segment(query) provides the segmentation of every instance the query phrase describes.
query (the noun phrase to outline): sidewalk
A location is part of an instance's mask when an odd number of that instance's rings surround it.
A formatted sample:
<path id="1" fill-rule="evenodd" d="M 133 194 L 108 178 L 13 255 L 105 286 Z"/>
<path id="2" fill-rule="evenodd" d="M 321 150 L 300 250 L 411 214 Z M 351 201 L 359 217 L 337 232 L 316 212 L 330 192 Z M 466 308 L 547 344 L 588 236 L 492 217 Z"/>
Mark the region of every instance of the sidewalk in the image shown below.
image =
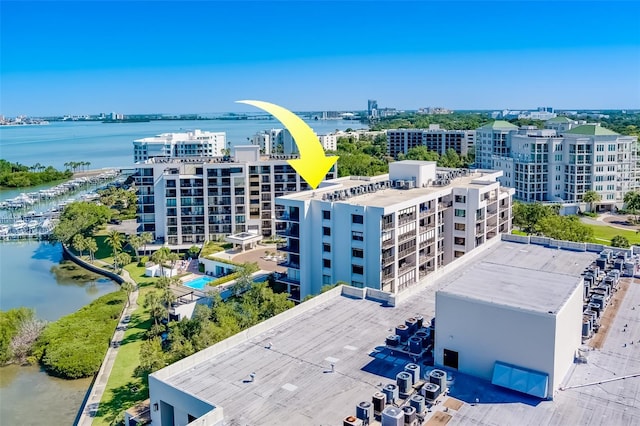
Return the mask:
<path id="1" fill-rule="evenodd" d="M 137 287 L 130 295 L 130 303 L 123 311 L 102 364 L 100 369 L 88 391 L 88 395 L 81 410 L 81 414 L 76 425 L 90 426 L 96 414 L 110 375 L 112 369 L 116 359 L 121 342 L 123 338 L 132 314 L 138 306 L 137 304 L 138 292 Z M 120 274 L 126 281 L 136 285 L 135 281 L 132 279 L 127 271 L 123 269 Z M 110 265 L 105 262 L 96 259 L 96 263 L 102 265 Z"/>

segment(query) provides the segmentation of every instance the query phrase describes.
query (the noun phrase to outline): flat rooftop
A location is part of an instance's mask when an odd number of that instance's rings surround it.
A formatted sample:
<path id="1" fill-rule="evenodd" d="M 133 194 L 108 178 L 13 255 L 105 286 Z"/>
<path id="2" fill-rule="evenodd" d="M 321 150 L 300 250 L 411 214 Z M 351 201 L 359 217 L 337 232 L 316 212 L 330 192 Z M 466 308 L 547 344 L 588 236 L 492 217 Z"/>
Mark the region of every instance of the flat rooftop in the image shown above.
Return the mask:
<path id="1" fill-rule="evenodd" d="M 461 188 L 483 187 L 488 183 L 496 183 L 496 171 L 470 171 L 468 176 L 460 177 L 453 179 L 449 185 L 439 186 L 418 187 L 410 189 L 385 188 L 372 192 L 351 196 L 343 200 L 335 200 L 334 202 L 365 206 L 381 207 L 382 208 L 405 202 L 412 199 L 441 192 L 445 189 L 454 187 Z M 311 200 L 322 200 L 323 194 L 341 190 L 348 190 L 359 186 L 385 182 L 389 180 L 389 174 L 368 177 L 345 177 L 324 181 L 322 186 L 312 191 L 306 191 L 278 197 L 280 199 Z"/>
<path id="2" fill-rule="evenodd" d="M 460 271 L 464 270 L 466 277 L 481 281 L 494 279 L 494 272 L 476 266 L 513 263 L 535 277 L 535 269 L 576 282 L 583 270 L 597 255 L 501 241 L 469 260 L 465 266 L 444 276 L 393 308 L 373 301 L 340 296 L 336 291 L 319 296 L 327 299 L 310 309 L 303 304 L 286 313 L 291 314 L 297 309 L 302 313 L 283 320 L 257 334 L 248 333 L 242 342 L 196 362 L 188 358 L 154 374 L 173 387 L 223 408 L 226 424 L 276 425 L 341 424 L 344 417 L 355 414 L 355 405 L 361 401 L 371 401 L 371 396 L 384 384 L 394 382 L 396 373 L 412 360 L 400 354 L 393 355 L 383 347 L 386 336 L 407 318 L 421 313 L 427 322 L 435 315 L 435 290 L 456 282 Z M 574 364 L 564 383 L 566 390 L 558 392 L 554 401 L 543 401 L 495 386 L 490 383 L 455 372 L 450 394 L 464 403 L 460 409 L 448 411 L 453 416 L 449 424 L 518 424 L 529 425 L 550 424 L 632 424 L 640 415 L 640 376 L 598 384 L 592 383 L 640 373 L 640 283 L 631 285 L 602 349 L 588 352 L 586 364 Z M 251 372 L 255 372 L 255 381 L 249 380 Z M 626 322 L 628 326 L 626 333 L 621 330 Z M 478 397 L 481 403 L 471 405 Z M 634 339 L 638 342 L 632 345 L 627 343 Z M 442 403 L 433 409 L 442 410 Z"/>
<path id="3" fill-rule="evenodd" d="M 441 280 L 442 289 L 438 293 L 459 297 L 466 298 L 499 305 L 545 313 L 549 312 L 557 313 L 580 284 L 582 271 L 597 257 L 594 253 L 557 250 L 535 245 L 523 245 L 516 243 L 502 242 L 483 253 L 472 262 L 457 268 L 455 274 Z"/>

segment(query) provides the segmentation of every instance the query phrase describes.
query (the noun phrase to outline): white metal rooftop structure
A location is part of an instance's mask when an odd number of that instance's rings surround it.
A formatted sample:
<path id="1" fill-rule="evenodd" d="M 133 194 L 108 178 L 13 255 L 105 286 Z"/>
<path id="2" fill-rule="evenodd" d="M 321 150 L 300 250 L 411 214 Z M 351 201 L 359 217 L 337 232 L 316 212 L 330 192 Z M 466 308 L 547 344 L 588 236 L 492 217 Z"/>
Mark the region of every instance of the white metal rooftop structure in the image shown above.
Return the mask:
<path id="1" fill-rule="evenodd" d="M 581 282 L 581 273 L 586 265 L 595 258 L 592 253 L 559 251 L 536 245 L 523 246 L 517 245 L 511 247 L 503 242 L 491 258 L 465 265 L 458 269 L 456 275 L 439 291 L 442 293 L 489 303 L 544 313 L 556 313 L 565 303 Z"/>

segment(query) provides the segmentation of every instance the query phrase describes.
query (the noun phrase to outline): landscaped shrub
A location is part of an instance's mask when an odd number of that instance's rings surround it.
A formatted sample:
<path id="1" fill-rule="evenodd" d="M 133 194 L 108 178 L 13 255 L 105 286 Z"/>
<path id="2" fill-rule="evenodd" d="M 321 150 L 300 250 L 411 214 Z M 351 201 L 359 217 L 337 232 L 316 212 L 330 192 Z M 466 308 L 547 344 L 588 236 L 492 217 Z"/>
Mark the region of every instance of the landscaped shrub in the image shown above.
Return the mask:
<path id="1" fill-rule="evenodd" d="M 35 345 L 34 354 L 49 374 L 64 378 L 73 379 L 91 376 L 98 372 L 104 356 L 109 345 L 127 296 L 124 291 L 117 291 L 101 297 L 76 312 L 61 318 L 46 327 Z"/>
<path id="2" fill-rule="evenodd" d="M 228 282 L 237 278 L 240 276 L 240 272 L 235 272 L 228 275 L 219 278 L 209 283 L 210 286 L 214 286 L 214 287 Z"/>
<path id="3" fill-rule="evenodd" d="M 149 257 L 147 256 L 142 256 L 139 261 L 138 264 L 139 267 L 143 267 L 146 266 L 146 263 L 149 262 Z"/>

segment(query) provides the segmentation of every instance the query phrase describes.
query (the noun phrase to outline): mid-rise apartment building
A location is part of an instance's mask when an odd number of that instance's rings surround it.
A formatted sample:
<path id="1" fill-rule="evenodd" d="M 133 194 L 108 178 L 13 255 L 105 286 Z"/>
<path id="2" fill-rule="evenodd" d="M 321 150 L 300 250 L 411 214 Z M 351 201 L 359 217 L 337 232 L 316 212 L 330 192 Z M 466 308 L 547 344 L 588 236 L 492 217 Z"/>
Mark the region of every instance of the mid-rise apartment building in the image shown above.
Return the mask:
<path id="1" fill-rule="evenodd" d="M 494 169 L 503 170 L 503 175 L 499 180 L 503 185 L 515 188 L 515 198 L 524 201 L 541 201 L 567 203 L 580 203 L 585 192 L 593 190 L 600 194 L 602 200 L 596 204 L 600 210 L 610 210 L 615 206 L 622 206 L 625 193 L 637 188 L 636 169 L 636 153 L 637 137 L 623 136 L 596 124 L 575 125 L 575 122 L 554 119 L 554 123 L 549 123 L 548 129 L 539 130 L 534 127 L 525 127 L 509 133 L 506 155 L 494 155 L 492 159 Z M 555 129 L 558 125 L 570 129 L 559 133 Z"/>
<path id="2" fill-rule="evenodd" d="M 134 162 L 146 161 L 150 158 L 175 158 L 198 157 L 211 157 L 222 156 L 226 145 L 226 134 L 223 132 L 209 132 L 196 129 L 192 131 L 180 133 L 165 133 L 151 137 L 139 139 L 134 141 Z"/>
<path id="3" fill-rule="evenodd" d="M 506 121 L 501 120 L 497 120 L 481 127 L 476 130 L 475 151 L 475 158 L 476 166 L 481 169 L 490 169 L 494 168 L 493 160 L 494 156 L 503 157 L 510 157 L 510 148 L 509 135 L 513 132 L 517 131 L 518 127 Z"/>
<path id="4" fill-rule="evenodd" d="M 297 146 L 291 134 L 288 129 L 271 129 L 258 132 L 251 138 L 252 144 L 260 146 L 260 149 L 263 154 L 274 154 L 295 155 L 299 153 Z M 325 151 L 335 151 L 337 148 L 337 134 L 331 133 L 324 135 L 317 135 L 319 141 L 322 145 Z"/>
<path id="5" fill-rule="evenodd" d="M 174 158 L 152 158 L 137 164 L 136 183 L 138 198 L 138 219 L 140 232 L 151 232 L 155 237 L 170 245 L 201 243 L 221 236 L 247 231 L 266 236 L 275 234 L 275 218 L 283 211 L 275 206 L 275 197 L 307 190 L 309 186 L 287 162 L 288 156 L 260 156 L 258 145 L 235 146 L 231 156 L 224 157 Z M 334 179 L 337 175 L 335 166 L 327 173 L 327 179 Z"/>
<path id="6" fill-rule="evenodd" d="M 393 129 L 387 131 L 388 154 L 395 158 L 400 154 L 405 153 L 412 148 L 419 146 L 425 146 L 430 150 L 442 155 L 450 148 L 455 150 L 458 154 L 463 156 L 468 154 L 469 149 L 473 147 L 475 142 L 475 130 L 447 130 L 439 127 L 439 125 L 430 125 L 428 129 Z"/>
<path id="7" fill-rule="evenodd" d="M 497 179 L 503 173 L 496 171 L 436 168 L 436 162 L 401 161 L 390 164 L 390 174 L 372 177 L 346 177 L 324 182 L 317 190 L 280 197 L 275 201 L 279 208 L 276 226 L 279 234 L 286 238 L 287 244 L 279 249 L 287 254 L 287 273 L 277 279 L 286 286 L 293 300 L 299 301 L 311 294 L 317 294 L 323 285 L 344 281 L 352 286 L 365 287 L 396 293 L 426 278 L 432 273 L 502 233 L 511 232 L 513 189 L 502 187 Z"/>

